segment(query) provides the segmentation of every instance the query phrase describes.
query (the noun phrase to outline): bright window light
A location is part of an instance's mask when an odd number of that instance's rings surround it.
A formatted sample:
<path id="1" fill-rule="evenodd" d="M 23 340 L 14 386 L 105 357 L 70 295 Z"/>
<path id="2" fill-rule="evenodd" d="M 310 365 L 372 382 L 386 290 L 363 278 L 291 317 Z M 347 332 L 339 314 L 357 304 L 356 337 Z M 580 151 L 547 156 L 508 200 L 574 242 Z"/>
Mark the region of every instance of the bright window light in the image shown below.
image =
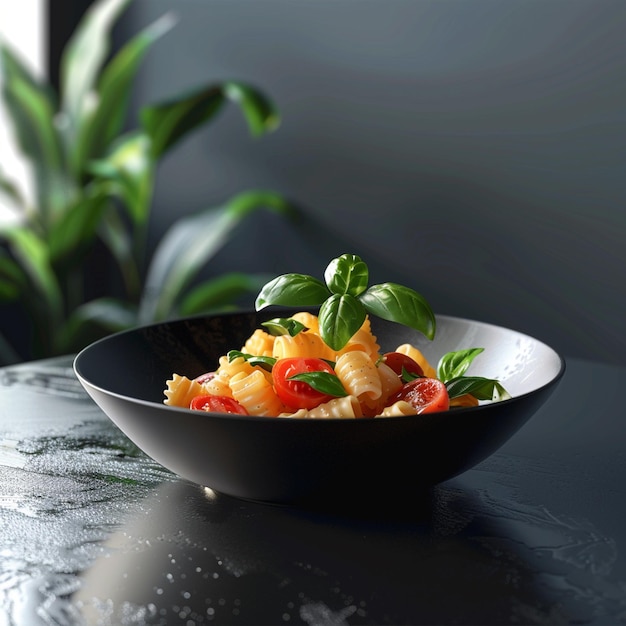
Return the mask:
<path id="1" fill-rule="evenodd" d="M 47 39 L 45 29 L 45 0 L 22 0 L 18 2 L 10 2 L 0 1 L 0 37 L 5 44 L 11 47 L 32 70 L 37 76 L 44 76 L 46 72 Z M 28 168 L 15 146 L 13 136 L 0 98 L 0 171 L 19 186 L 26 198 L 32 199 L 32 185 Z M 0 222 L 16 219 L 11 204 L 0 194 Z"/>

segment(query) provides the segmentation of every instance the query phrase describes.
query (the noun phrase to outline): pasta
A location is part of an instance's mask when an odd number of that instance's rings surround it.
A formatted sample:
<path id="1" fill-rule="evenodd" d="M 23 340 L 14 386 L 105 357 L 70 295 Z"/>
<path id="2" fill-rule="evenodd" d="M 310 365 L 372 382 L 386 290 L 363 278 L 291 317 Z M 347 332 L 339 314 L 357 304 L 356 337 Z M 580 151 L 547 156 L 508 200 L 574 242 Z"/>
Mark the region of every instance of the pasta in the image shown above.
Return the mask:
<path id="1" fill-rule="evenodd" d="M 334 360 L 336 354 L 330 347 L 325 344 L 320 335 L 310 332 L 301 332 L 294 336 L 284 335 L 275 338 L 273 354 L 274 358 L 305 357 L 310 357 Z"/>
<path id="2" fill-rule="evenodd" d="M 388 417 L 406 415 L 413 415 L 417 414 L 417 410 L 410 404 L 406 401 L 400 400 L 389 406 L 384 408 L 381 413 L 380 417 Z"/>
<path id="3" fill-rule="evenodd" d="M 333 351 L 320 336 L 318 316 L 307 312 L 299 312 L 291 317 L 306 327 L 293 335 L 288 333 L 275 335 L 258 328 L 246 339 L 242 348 L 220 357 L 216 371 L 194 380 L 176 372 L 166 383 L 164 404 L 173 406 L 242 414 L 286 418 L 350 418 L 406 416 L 453 407 L 474 406 L 479 402 L 470 394 L 450 399 L 443 382 L 438 380 L 436 371 L 419 349 L 410 344 L 401 344 L 394 352 L 382 354 L 368 318 L 341 350 Z M 434 392 L 437 402 L 429 400 Z M 428 405 L 423 398 L 428 395 Z"/>
<path id="4" fill-rule="evenodd" d="M 371 326 L 369 318 L 366 319 L 362 326 L 352 337 L 344 347 L 337 354 L 338 356 L 346 352 L 355 351 L 364 351 L 375 361 L 379 354 L 380 348 L 371 330 Z"/>
<path id="5" fill-rule="evenodd" d="M 279 417 L 317 418 L 355 418 L 362 417 L 362 413 L 360 405 L 355 396 L 350 395 L 340 398 L 336 398 L 309 410 L 305 409 L 300 409 L 295 413 L 284 413 L 279 415 Z"/>
<path id="6" fill-rule="evenodd" d="M 271 384 L 261 370 L 257 369 L 249 374 L 245 374 L 241 372 L 232 377 L 230 381 L 230 386 L 233 398 L 246 408 L 249 413 L 264 416 L 276 415 L 283 411 L 284 407 L 273 389 Z"/>
<path id="7" fill-rule="evenodd" d="M 358 401 L 371 401 L 379 399 L 382 393 L 382 383 L 375 363 L 366 352 L 359 350 L 342 353 L 336 361 L 335 372 L 340 381 L 347 392 L 357 397 Z"/>
<path id="8" fill-rule="evenodd" d="M 400 353 L 408 356 L 421 366 L 425 376 L 432 377 L 436 377 L 436 371 L 427 360 L 418 348 L 410 344 L 402 344 L 396 348 L 396 351 Z"/>
<path id="9" fill-rule="evenodd" d="M 167 387 L 164 393 L 166 397 L 164 403 L 168 405 L 180 407 L 188 407 L 192 399 L 202 392 L 202 386 L 197 382 L 179 374 L 174 374 L 171 380 L 167 380 Z"/>
<path id="10" fill-rule="evenodd" d="M 242 348 L 242 352 L 252 354 L 263 356 L 272 356 L 274 348 L 275 337 L 261 329 L 256 329 L 252 335 L 248 339 Z"/>

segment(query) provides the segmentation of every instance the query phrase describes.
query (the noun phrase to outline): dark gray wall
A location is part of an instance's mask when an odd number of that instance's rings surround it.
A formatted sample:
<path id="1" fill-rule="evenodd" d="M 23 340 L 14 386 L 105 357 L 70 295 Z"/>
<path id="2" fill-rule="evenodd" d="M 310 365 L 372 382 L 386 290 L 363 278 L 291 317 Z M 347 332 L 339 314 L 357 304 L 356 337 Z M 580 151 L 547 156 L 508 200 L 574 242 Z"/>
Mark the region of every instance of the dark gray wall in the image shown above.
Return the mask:
<path id="1" fill-rule="evenodd" d="M 517 328 L 545 339 L 565 354 L 623 363 L 626 253 L 626 2 L 618 0 L 142 0 L 133 5 L 124 23 L 130 32 L 173 10 L 179 23 L 151 52 L 138 85 L 138 102 L 148 103 L 213 79 L 234 78 L 254 82 L 274 98 L 283 114 L 282 128 L 269 137 L 252 141 L 235 107 L 169 156 L 161 169 L 155 211 L 155 238 L 179 215 L 216 203 L 245 188 L 273 188 L 295 199 L 328 230 L 317 243 L 272 219 L 255 219 L 239 242 L 206 271 L 213 273 L 232 268 L 268 272 L 301 271 L 320 275 L 330 254 L 354 251 L 371 264 L 375 281 L 390 279 L 409 284 L 424 294 L 438 312 L 482 319 Z"/>

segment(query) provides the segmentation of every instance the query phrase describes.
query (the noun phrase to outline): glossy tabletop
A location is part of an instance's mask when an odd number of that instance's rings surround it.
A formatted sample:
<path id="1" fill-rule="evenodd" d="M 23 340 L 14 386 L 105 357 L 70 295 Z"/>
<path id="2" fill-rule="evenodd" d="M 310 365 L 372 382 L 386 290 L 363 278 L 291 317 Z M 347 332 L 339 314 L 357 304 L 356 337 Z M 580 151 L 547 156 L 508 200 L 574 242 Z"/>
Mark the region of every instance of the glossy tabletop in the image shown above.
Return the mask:
<path id="1" fill-rule="evenodd" d="M 273 506 L 237 500 L 179 479 L 140 452 L 87 397 L 73 374 L 70 357 L 0 368 L 0 626 L 66 624 L 297 624 L 332 626 L 366 624 L 626 624 L 626 409 L 622 398 L 626 369 L 568 358 L 566 375 L 546 405 L 499 451 L 474 469 L 425 493 L 407 493 L 403 501 L 390 502 L 377 492 L 356 506 L 311 509 Z"/>

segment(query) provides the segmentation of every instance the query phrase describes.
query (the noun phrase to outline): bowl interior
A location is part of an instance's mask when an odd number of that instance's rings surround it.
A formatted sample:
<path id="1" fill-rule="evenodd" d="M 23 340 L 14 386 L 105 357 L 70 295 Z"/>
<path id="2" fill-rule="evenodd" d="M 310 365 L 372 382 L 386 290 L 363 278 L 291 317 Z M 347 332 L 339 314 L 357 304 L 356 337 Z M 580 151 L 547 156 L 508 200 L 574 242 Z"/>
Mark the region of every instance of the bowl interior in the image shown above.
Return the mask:
<path id="1" fill-rule="evenodd" d="M 93 344 L 82 351 L 75 360 L 75 370 L 83 381 L 107 391 L 134 399 L 162 403 L 165 382 L 174 372 L 192 377 L 216 368 L 218 358 L 232 349 L 240 349 L 247 337 L 265 320 L 288 312 L 274 311 L 270 313 L 229 313 L 205 317 L 197 317 L 150 325 L 112 335 Z M 485 351 L 472 365 L 467 374 L 498 378 L 514 398 L 537 390 L 558 376 L 563 366 L 563 360 L 550 346 L 534 338 L 519 332 L 487 323 L 448 316 L 437 316 L 437 334 L 432 342 L 411 329 L 378 319 L 371 322 L 382 351 L 392 350 L 402 343 L 412 343 L 420 349 L 434 366 L 445 352 L 473 347 L 483 347 Z"/>

